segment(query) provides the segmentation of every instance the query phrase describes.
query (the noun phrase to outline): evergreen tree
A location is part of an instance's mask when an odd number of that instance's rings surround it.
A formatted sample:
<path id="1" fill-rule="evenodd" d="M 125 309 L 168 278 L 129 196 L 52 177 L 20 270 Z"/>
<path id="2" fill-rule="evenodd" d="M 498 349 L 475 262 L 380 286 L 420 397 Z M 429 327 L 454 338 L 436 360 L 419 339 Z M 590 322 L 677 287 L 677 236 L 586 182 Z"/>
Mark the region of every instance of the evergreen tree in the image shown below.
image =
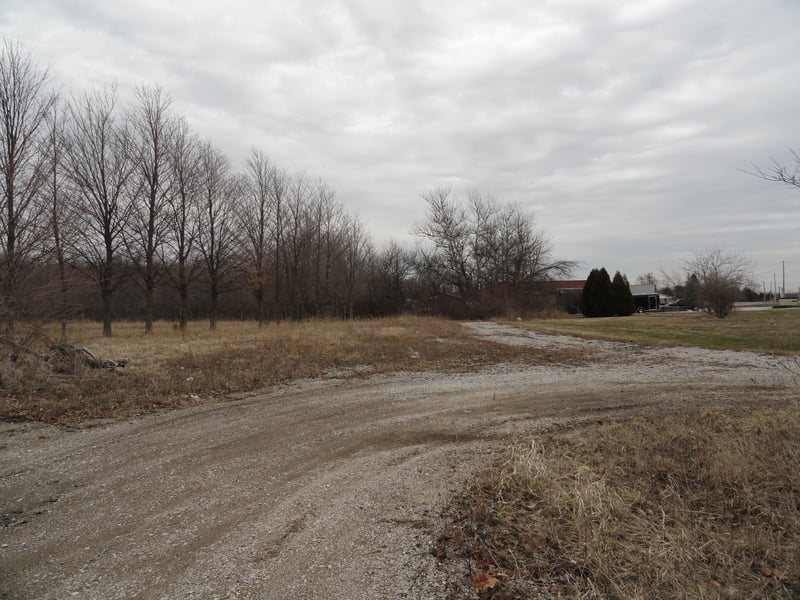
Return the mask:
<path id="1" fill-rule="evenodd" d="M 610 277 L 606 269 L 603 266 L 598 272 L 593 282 L 591 290 L 592 299 L 591 301 L 595 317 L 605 317 L 614 315 L 614 299 Z"/>
<path id="2" fill-rule="evenodd" d="M 582 314 L 586 317 L 595 317 L 592 297 L 592 290 L 593 284 L 598 272 L 598 269 L 592 269 L 584 285 L 581 295 L 581 301 L 580 305 Z"/>
<path id="3" fill-rule="evenodd" d="M 613 314 L 620 316 L 627 316 L 633 314 L 635 307 L 628 280 L 617 270 L 611 284 L 613 300 Z"/>

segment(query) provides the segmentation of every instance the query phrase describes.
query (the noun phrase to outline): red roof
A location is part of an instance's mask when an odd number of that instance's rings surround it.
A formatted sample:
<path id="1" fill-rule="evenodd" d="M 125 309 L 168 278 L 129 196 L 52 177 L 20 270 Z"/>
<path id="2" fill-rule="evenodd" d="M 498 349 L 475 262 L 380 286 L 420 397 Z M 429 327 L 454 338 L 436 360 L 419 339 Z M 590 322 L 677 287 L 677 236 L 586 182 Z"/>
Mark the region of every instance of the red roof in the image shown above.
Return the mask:
<path id="1" fill-rule="evenodd" d="M 561 281 L 552 281 L 546 282 L 545 286 L 549 289 L 554 290 L 567 289 L 582 290 L 585 284 L 585 280 L 565 280 Z"/>

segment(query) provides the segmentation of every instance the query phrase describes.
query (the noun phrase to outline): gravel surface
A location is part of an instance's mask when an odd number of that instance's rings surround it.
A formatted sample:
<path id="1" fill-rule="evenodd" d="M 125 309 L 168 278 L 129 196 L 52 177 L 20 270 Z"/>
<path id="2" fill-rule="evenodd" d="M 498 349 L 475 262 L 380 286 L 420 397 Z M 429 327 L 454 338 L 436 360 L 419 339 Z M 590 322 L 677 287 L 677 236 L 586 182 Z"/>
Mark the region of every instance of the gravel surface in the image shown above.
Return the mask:
<path id="1" fill-rule="evenodd" d="M 426 598 L 449 598 L 464 575 L 442 565 L 430 554 L 441 508 L 470 474 L 487 465 L 517 434 L 533 432 L 554 424 L 609 413 L 673 410 L 705 405 L 773 400 L 798 393 L 793 375 L 778 358 L 744 352 L 724 352 L 690 348 L 646 348 L 628 344 L 535 334 L 495 323 L 468 323 L 471 333 L 504 343 L 547 348 L 566 346 L 594 350 L 592 362 L 582 367 L 498 365 L 467 374 L 403 373 L 356 379 L 329 377 L 278 386 L 225 403 L 80 430 L 16 423 L 0 424 L 0 598 Z"/>

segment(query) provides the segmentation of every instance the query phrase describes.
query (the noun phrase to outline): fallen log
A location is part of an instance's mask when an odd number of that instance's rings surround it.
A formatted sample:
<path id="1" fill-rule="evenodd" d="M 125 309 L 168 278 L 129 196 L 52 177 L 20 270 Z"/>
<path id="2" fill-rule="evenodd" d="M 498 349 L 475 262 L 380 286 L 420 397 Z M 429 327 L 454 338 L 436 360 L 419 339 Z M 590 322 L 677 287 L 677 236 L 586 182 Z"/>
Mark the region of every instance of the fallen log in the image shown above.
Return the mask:
<path id="1" fill-rule="evenodd" d="M 65 373 L 74 373 L 82 365 L 95 369 L 109 369 L 124 368 L 129 362 L 127 358 L 123 358 L 115 360 L 99 357 L 86 347 L 76 345 L 69 342 L 62 342 L 52 347 L 48 360 L 55 371 Z"/>

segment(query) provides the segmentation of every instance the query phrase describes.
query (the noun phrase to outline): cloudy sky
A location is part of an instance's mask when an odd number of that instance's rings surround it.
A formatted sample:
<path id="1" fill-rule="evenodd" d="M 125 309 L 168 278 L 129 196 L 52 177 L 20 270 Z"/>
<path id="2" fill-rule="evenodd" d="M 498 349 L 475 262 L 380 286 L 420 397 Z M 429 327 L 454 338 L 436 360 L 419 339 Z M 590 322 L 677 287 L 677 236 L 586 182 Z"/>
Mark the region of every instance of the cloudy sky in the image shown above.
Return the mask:
<path id="1" fill-rule="evenodd" d="M 0 32 L 30 50 L 64 89 L 75 93 L 116 80 L 124 96 L 139 84 L 159 84 L 172 95 L 176 109 L 241 165 L 252 147 L 262 148 L 281 168 L 326 179 L 348 211 L 363 218 L 378 243 L 389 238 L 412 242 L 411 230 L 425 218 L 421 191 L 448 184 L 460 195 L 475 190 L 531 208 L 559 257 L 580 261 L 577 278 L 596 265 L 626 272 L 631 280 L 646 272 L 672 271 L 693 253 L 714 245 L 742 253 L 752 261 L 754 282 L 770 287 L 774 273 L 780 286 L 783 260 L 788 290 L 800 287 L 800 190 L 769 183 L 741 172 L 774 159 L 790 164 L 790 146 L 800 150 L 800 3 L 796 0 L 549 0 L 441 0 L 437 2 L 361 0 L 229 0 L 223 3 L 204 0 L 0 0 Z"/>

